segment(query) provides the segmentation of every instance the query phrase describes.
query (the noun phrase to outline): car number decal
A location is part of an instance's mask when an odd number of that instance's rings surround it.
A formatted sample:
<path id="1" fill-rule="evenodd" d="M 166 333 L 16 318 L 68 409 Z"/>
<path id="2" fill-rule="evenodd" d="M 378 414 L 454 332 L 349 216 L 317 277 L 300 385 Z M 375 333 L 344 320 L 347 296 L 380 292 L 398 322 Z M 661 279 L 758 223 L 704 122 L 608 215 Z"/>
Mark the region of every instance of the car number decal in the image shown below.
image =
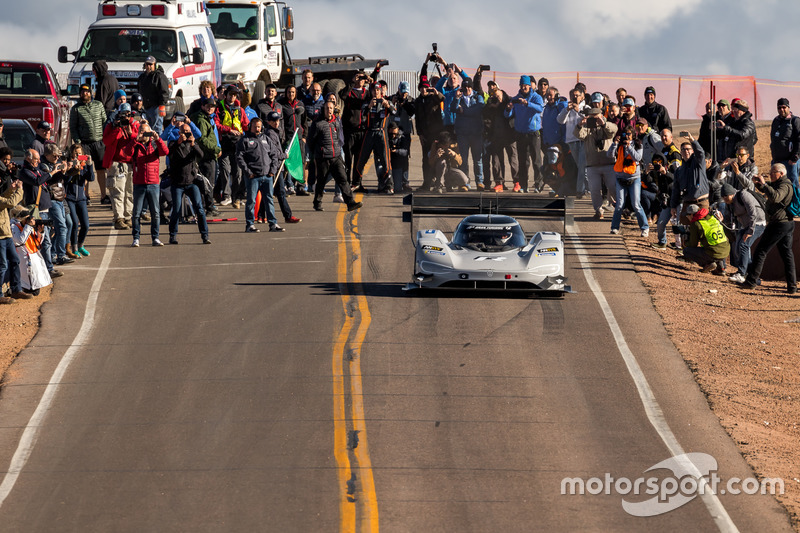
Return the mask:
<path id="1" fill-rule="evenodd" d="M 474 258 L 474 261 L 479 262 L 488 261 L 492 261 L 501 262 L 506 260 L 506 258 L 501 256 L 497 256 L 493 257 L 489 256 L 479 256 Z"/>

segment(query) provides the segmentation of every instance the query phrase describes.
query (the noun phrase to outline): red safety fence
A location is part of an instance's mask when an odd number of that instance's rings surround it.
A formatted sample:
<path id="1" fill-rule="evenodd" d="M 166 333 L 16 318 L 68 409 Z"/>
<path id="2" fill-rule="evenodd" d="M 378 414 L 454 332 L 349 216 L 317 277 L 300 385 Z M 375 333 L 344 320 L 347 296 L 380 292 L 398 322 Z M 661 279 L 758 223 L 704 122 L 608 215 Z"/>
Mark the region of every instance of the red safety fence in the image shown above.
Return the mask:
<path id="1" fill-rule="evenodd" d="M 746 100 L 756 120 L 770 120 L 777 114 L 776 105 L 778 99 L 783 97 L 800 106 L 800 82 L 786 82 L 762 79 L 746 76 L 689 76 L 669 74 L 644 74 L 609 72 L 538 72 L 533 74 L 537 80 L 542 77 L 547 78 L 551 86 L 557 87 L 562 95 L 568 95 L 569 90 L 578 82 L 584 83 L 590 93 L 598 91 L 609 95 L 612 101 L 616 101 L 615 91 L 622 86 L 641 106 L 646 86 L 653 86 L 656 91 L 656 100 L 668 109 L 672 119 L 699 119 L 705 112 L 705 104 L 709 99 L 711 81 L 715 84 L 717 100 L 740 98 Z M 501 89 L 513 95 L 518 91 L 521 73 L 511 73 L 488 71 L 483 74 L 483 81 L 494 80 Z M 465 69 L 469 75 L 474 75 L 475 70 Z"/>

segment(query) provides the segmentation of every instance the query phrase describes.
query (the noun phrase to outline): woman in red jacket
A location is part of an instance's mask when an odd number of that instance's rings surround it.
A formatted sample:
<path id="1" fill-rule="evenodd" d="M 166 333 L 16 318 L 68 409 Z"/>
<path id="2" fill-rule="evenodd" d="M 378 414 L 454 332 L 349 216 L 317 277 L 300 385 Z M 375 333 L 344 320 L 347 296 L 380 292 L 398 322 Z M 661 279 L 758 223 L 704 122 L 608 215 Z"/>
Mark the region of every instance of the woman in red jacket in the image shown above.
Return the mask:
<path id="1" fill-rule="evenodd" d="M 140 219 L 145 198 L 147 199 L 151 215 L 151 236 L 153 246 L 164 246 L 159 237 L 159 216 L 160 176 L 159 164 L 160 158 L 168 155 L 168 148 L 166 144 L 150 127 L 147 123 L 143 122 L 136 137 L 131 138 L 128 146 L 132 155 L 133 175 L 133 207 L 132 230 L 133 240 L 132 247 L 138 247 L 140 234 Z"/>

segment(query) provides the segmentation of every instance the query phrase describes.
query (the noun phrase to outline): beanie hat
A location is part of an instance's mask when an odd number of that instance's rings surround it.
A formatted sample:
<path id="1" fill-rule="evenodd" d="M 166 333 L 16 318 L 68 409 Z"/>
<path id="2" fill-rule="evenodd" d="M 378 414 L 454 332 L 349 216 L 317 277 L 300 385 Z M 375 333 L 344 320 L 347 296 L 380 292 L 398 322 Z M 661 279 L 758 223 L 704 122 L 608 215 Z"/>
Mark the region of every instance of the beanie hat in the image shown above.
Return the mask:
<path id="1" fill-rule="evenodd" d="M 126 96 L 125 90 L 119 89 L 116 91 L 115 91 L 113 96 L 115 101 L 124 96 Z"/>
<path id="2" fill-rule="evenodd" d="M 786 98 L 780 98 L 777 102 L 777 106 L 779 107 L 783 106 L 790 107 L 789 100 Z"/>
<path id="3" fill-rule="evenodd" d="M 732 185 L 728 183 L 724 183 L 722 186 L 721 191 L 721 195 L 724 196 L 730 196 L 735 195 L 737 191 Z"/>

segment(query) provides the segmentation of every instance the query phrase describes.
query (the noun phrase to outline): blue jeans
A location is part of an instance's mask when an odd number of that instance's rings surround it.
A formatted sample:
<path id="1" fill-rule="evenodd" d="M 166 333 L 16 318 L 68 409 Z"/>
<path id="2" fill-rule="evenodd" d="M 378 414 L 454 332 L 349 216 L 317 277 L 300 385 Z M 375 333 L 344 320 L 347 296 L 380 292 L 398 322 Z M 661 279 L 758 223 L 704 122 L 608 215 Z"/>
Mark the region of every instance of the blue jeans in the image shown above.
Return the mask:
<path id="1" fill-rule="evenodd" d="M 257 176 L 254 178 L 247 178 L 247 194 L 245 208 L 245 214 L 246 228 L 255 224 L 255 203 L 258 191 L 260 191 L 262 196 L 261 201 L 262 205 L 266 205 L 266 218 L 271 227 L 278 223 L 275 214 L 273 196 L 273 178 L 265 176 Z"/>
<path id="2" fill-rule="evenodd" d="M 160 187 L 159 184 L 133 184 L 133 204 L 132 231 L 133 239 L 140 239 L 140 218 L 142 213 L 145 197 L 149 206 L 151 215 L 151 221 L 150 225 L 151 231 L 151 238 L 154 240 L 159 238 L 160 221 L 159 210 Z"/>
<path id="3" fill-rule="evenodd" d="M 44 259 L 48 271 L 52 272 L 54 269 L 52 251 L 53 246 L 49 227 L 45 227 L 43 231 L 43 238 L 40 249 L 42 256 Z M 50 220 L 52 219 L 49 212 L 40 212 L 40 218 L 43 220 Z"/>
<path id="4" fill-rule="evenodd" d="M 20 260 L 18 255 L 12 237 L 0 239 L 0 284 L 2 284 L 6 276 L 8 276 L 10 289 L 12 294 L 21 291 L 21 282 L 19 266 L 20 266 Z"/>
<path id="5" fill-rule="evenodd" d="M 631 185 L 625 185 L 621 182 L 629 178 L 626 174 L 622 181 L 618 173 L 616 181 L 616 191 L 617 201 L 612 220 L 611 229 L 620 229 L 621 216 L 625 203 L 626 196 L 630 197 L 632 209 L 636 215 L 640 230 L 649 229 L 649 223 L 640 202 L 641 180 L 638 176 L 634 178 Z"/>
<path id="6" fill-rule="evenodd" d="M 583 141 L 574 141 L 568 143 L 573 158 L 577 166 L 578 171 L 576 180 L 576 195 L 585 195 L 587 178 L 586 167 L 586 159 L 584 143 Z"/>
<path id="7" fill-rule="evenodd" d="M 68 237 L 69 225 L 66 218 L 64 203 L 60 201 L 53 201 L 49 211 L 50 218 L 53 222 L 53 229 L 54 239 L 53 246 L 55 253 L 57 259 L 63 259 L 66 255 L 66 246 Z"/>
<path id="8" fill-rule="evenodd" d="M 209 231 L 202 200 L 199 188 L 194 184 L 190 184 L 185 186 L 171 186 L 173 205 L 170 217 L 169 228 L 170 238 L 175 238 L 178 233 L 178 226 L 183 200 L 185 194 L 190 200 L 196 215 L 198 228 L 201 236 L 204 240 L 208 238 Z"/>
<path id="9" fill-rule="evenodd" d="M 73 248 L 73 252 L 84 244 L 90 224 L 89 223 L 88 212 L 86 199 L 78 201 L 68 201 L 70 212 L 70 217 L 72 221 L 72 229 L 70 233 L 70 242 Z"/>
<path id="10" fill-rule="evenodd" d="M 666 229 L 671 219 L 671 209 L 668 207 L 664 207 L 661 211 L 658 216 L 657 223 L 657 239 L 659 244 L 667 244 L 667 236 Z"/>
<path id="11" fill-rule="evenodd" d="M 160 136 L 163 131 L 163 117 L 159 115 L 159 110 L 158 106 L 154 106 L 145 110 L 145 115 L 150 125 L 152 130 L 154 131 Z"/>
<path id="12" fill-rule="evenodd" d="M 737 231 L 734 245 L 732 249 L 732 264 L 738 268 L 737 272 L 743 276 L 746 276 L 748 268 L 751 262 L 751 248 L 754 242 L 764 233 L 766 225 L 755 225 L 753 234 L 745 243 L 744 238 L 745 229 L 740 229 Z"/>

